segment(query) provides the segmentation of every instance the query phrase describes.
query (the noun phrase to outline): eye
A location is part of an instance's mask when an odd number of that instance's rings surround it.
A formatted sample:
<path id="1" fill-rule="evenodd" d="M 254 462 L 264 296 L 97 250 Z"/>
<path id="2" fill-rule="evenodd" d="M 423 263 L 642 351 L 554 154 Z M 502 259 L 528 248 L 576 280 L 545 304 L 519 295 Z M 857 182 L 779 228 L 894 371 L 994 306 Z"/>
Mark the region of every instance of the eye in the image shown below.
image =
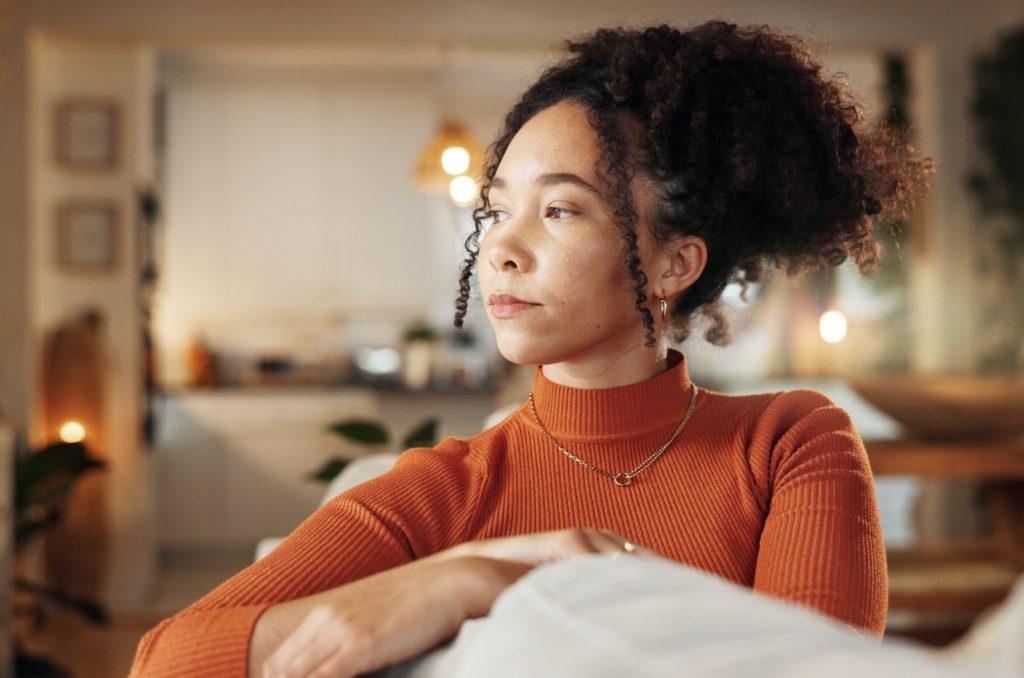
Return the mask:
<path id="1" fill-rule="evenodd" d="M 570 218 L 579 215 L 579 212 L 565 208 L 559 207 L 551 206 L 547 208 L 545 218 L 562 219 Z"/>
<path id="2" fill-rule="evenodd" d="M 489 209 L 482 214 L 478 221 L 481 231 L 481 236 L 485 235 L 493 224 L 502 222 L 507 220 L 511 217 L 506 211 L 499 209 Z"/>

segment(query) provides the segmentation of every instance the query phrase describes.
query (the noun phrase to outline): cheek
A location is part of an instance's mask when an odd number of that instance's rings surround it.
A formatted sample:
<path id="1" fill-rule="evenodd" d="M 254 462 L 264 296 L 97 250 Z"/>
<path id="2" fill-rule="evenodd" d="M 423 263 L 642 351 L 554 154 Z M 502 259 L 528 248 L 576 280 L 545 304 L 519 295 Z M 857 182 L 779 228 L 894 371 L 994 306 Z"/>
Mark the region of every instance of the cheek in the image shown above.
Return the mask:
<path id="1" fill-rule="evenodd" d="M 622 259 L 614 256 L 592 258 L 575 267 L 566 269 L 570 274 L 561 277 L 564 286 L 558 309 L 559 317 L 567 321 L 572 320 L 568 325 L 574 327 L 574 332 L 602 332 L 631 325 L 635 318 L 635 300 L 632 281 Z"/>
<path id="2" fill-rule="evenodd" d="M 573 286 L 585 292 L 585 296 L 604 305 L 610 306 L 631 298 L 633 282 L 625 262 L 625 253 L 617 242 L 599 247 L 594 247 L 568 264 L 563 269 Z"/>

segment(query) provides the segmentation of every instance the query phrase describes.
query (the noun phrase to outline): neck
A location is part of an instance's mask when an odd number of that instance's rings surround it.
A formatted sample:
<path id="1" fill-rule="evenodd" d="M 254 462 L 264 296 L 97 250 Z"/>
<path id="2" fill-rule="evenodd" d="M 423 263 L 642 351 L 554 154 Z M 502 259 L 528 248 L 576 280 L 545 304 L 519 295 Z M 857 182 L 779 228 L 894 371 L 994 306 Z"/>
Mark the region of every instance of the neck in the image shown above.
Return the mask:
<path id="1" fill-rule="evenodd" d="M 614 388 L 641 382 L 667 370 L 667 348 L 662 341 L 655 348 L 641 346 L 612 355 L 588 356 L 575 358 L 556 363 L 543 365 L 542 370 L 545 378 L 554 383 L 573 388 L 598 389 Z"/>

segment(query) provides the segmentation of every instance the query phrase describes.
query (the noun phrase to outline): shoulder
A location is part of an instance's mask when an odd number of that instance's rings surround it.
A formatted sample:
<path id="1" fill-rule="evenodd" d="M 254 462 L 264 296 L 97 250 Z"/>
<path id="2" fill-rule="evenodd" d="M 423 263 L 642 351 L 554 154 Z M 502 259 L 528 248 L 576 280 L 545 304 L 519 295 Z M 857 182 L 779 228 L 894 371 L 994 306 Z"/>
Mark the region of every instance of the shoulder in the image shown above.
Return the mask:
<path id="1" fill-rule="evenodd" d="M 771 394 L 771 398 L 766 403 L 760 420 L 766 428 L 773 428 L 779 431 L 789 431 L 796 427 L 818 430 L 824 428 L 854 430 L 852 421 L 848 413 L 824 394 L 812 389 L 796 389 Z"/>
<path id="2" fill-rule="evenodd" d="M 824 451 L 844 449 L 861 454 L 864 447 L 849 414 L 823 393 L 808 388 L 773 393 L 766 401 L 752 432 L 752 443 L 765 455 L 780 458 L 795 454 L 811 443 L 813 448 Z"/>
<path id="3" fill-rule="evenodd" d="M 413 553 L 424 554 L 439 550 L 459 540 L 475 501 L 486 481 L 485 467 L 478 460 L 468 440 L 448 436 L 433 447 L 411 448 L 397 455 L 393 466 L 384 473 L 345 492 L 335 499 L 353 502 L 405 536 Z"/>
<path id="4" fill-rule="evenodd" d="M 807 426 L 815 424 L 829 427 L 853 430 L 853 424 L 847 412 L 837 405 L 827 395 L 812 389 L 805 389 L 736 395 L 704 389 L 703 396 L 712 417 L 717 420 L 727 421 L 740 425 L 747 424 L 753 436 L 775 440 L 799 425 Z"/>
<path id="5" fill-rule="evenodd" d="M 863 443 L 848 413 L 824 394 L 811 388 L 738 396 L 717 396 L 718 406 L 735 413 L 734 418 L 743 433 L 746 463 L 762 498 L 766 499 L 786 479 L 809 473 L 833 473 L 845 470 L 870 475 L 869 465 Z"/>
<path id="6" fill-rule="evenodd" d="M 750 452 L 754 446 L 775 442 L 801 420 L 819 410 L 834 420 L 833 425 L 850 426 L 849 418 L 825 395 L 817 391 L 806 389 L 783 391 L 737 394 L 721 392 L 703 388 L 698 397 L 698 408 L 694 415 L 710 424 L 711 430 L 708 434 L 717 439 L 724 436 L 733 445 L 739 445 Z"/>
<path id="7" fill-rule="evenodd" d="M 483 476 L 496 456 L 504 453 L 509 430 L 518 426 L 519 408 L 508 412 L 506 416 L 494 425 L 475 435 L 467 438 L 447 437 L 432 448 L 412 448 L 400 454 L 393 470 L 406 475 L 411 471 L 417 473 L 425 469 L 453 476 Z"/>

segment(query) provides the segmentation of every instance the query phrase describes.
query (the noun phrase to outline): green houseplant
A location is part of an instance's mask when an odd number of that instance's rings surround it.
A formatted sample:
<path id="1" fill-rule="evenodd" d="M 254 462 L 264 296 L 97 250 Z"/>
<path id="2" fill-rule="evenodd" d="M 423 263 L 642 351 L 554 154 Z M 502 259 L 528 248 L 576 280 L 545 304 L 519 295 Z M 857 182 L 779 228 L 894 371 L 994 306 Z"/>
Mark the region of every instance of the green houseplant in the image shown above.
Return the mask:
<path id="1" fill-rule="evenodd" d="M 980 304 L 979 311 L 988 344 L 980 357 L 979 369 L 988 373 L 1018 373 L 1024 370 L 1024 304 L 1019 300 L 1024 292 L 1024 176 L 1024 25 L 1005 33 L 991 50 L 978 56 L 973 63 L 974 93 L 971 107 L 981 158 L 979 165 L 968 174 L 967 184 L 984 218 L 981 230 L 985 237 L 981 239 L 977 260 L 977 273 L 993 289 Z"/>
<path id="2" fill-rule="evenodd" d="M 911 331 L 909 324 L 908 263 L 905 259 L 909 242 L 909 224 L 903 221 L 879 223 L 875 231 L 882 247 L 882 253 L 876 273 L 869 282 L 891 305 L 881 328 L 886 341 L 886 348 L 882 353 L 875 371 L 886 373 L 906 373 L 910 368 Z M 883 65 L 882 97 L 884 102 L 884 114 L 879 122 L 885 133 L 902 144 L 910 143 L 910 107 L 911 85 L 907 59 L 903 53 L 893 52 L 885 55 Z"/>
<path id="3" fill-rule="evenodd" d="M 91 456 L 82 443 L 54 443 L 39 450 L 15 455 L 14 507 L 14 530 L 15 552 L 20 554 L 49 527 L 60 522 L 68 499 L 75 485 L 84 473 L 105 469 L 105 462 Z M 43 583 L 16 576 L 14 580 L 14 590 L 26 596 L 33 602 L 14 607 L 14 616 L 29 617 L 37 627 L 46 621 L 46 603 L 63 607 L 80 615 L 93 624 L 104 625 L 109 624 L 109 617 L 104 607 L 98 602 L 68 595 Z M 16 647 L 16 675 L 64 675 L 63 670 L 48 659 L 29 655 Z"/>
<path id="4" fill-rule="evenodd" d="M 352 419 L 334 423 L 328 427 L 330 431 L 350 442 L 367 447 L 379 447 L 388 445 L 391 439 L 391 435 L 385 426 L 377 422 L 361 419 Z M 419 423 L 402 441 L 400 451 L 415 447 L 433 447 L 437 442 L 438 421 L 434 417 Z M 351 459 L 332 457 L 317 470 L 310 475 L 310 479 L 325 483 L 329 483 L 350 463 Z"/>

